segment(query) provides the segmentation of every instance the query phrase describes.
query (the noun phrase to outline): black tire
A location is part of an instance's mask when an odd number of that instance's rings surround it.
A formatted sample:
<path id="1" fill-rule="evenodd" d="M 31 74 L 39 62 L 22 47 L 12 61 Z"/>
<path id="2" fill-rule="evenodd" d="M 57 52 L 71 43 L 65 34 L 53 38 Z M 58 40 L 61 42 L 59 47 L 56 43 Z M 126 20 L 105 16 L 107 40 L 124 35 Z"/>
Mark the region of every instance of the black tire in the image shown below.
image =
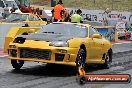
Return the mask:
<path id="1" fill-rule="evenodd" d="M 111 55 L 113 54 L 107 53 L 105 57 L 105 63 L 101 66 L 105 69 L 109 69 L 111 66 L 112 60 L 112 56 Z"/>
<path id="2" fill-rule="evenodd" d="M 15 68 L 17 70 L 18 70 L 23 66 L 24 62 L 23 60 L 11 60 L 11 63 L 14 69 Z"/>
<path id="3" fill-rule="evenodd" d="M 77 71 L 79 67 L 81 67 L 85 69 L 85 65 L 86 57 L 86 51 L 84 49 L 80 49 L 77 56 L 76 61 L 76 65 Z"/>
<path id="4" fill-rule="evenodd" d="M 51 63 L 47 63 L 46 66 L 49 67 L 54 67 L 58 65 L 58 64 Z"/>
<path id="5" fill-rule="evenodd" d="M 77 83 L 81 85 L 85 84 L 86 82 L 86 78 L 83 76 L 78 76 L 76 79 Z"/>

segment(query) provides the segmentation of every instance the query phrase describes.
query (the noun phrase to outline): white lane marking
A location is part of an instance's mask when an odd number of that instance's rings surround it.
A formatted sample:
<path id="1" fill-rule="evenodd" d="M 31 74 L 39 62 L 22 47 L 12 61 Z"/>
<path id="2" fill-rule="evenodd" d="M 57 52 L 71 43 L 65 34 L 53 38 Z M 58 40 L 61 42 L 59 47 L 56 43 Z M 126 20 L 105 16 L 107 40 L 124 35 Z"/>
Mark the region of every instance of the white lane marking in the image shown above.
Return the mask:
<path id="1" fill-rule="evenodd" d="M 127 44 L 132 43 L 132 42 L 123 42 L 119 43 L 115 43 L 111 45 L 114 45 L 125 44 Z"/>
<path id="2" fill-rule="evenodd" d="M 1 56 L 0 57 L 1 58 L 9 56 L 7 55 L 3 55 Z"/>

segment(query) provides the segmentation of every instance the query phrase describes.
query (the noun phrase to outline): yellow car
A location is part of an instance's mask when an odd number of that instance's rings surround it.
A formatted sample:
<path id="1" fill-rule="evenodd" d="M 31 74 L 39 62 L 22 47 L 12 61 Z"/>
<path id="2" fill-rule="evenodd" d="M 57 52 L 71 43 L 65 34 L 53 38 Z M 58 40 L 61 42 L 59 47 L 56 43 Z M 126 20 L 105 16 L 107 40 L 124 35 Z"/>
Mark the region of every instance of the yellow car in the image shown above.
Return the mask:
<path id="1" fill-rule="evenodd" d="M 42 27 L 36 32 L 38 33 L 33 33 L 26 35 L 20 35 L 16 37 L 12 43 L 10 43 L 8 51 L 9 57 L 11 59 L 11 63 L 14 69 L 20 69 L 23 65 L 25 60 L 26 61 L 31 61 L 49 63 L 60 64 L 74 66 L 80 66 L 85 67 L 85 64 L 102 64 L 103 67 L 109 68 L 112 61 L 112 47 L 111 43 L 98 33 L 92 26 L 87 24 L 69 23 L 53 23 Z"/>

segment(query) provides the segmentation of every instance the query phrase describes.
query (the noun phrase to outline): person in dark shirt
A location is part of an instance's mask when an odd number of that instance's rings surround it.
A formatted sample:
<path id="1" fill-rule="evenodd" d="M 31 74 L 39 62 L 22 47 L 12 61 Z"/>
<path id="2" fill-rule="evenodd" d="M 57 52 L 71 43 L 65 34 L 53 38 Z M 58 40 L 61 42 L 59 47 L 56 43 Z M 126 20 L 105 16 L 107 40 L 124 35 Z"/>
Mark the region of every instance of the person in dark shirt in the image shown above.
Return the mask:
<path id="1" fill-rule="evenodd" d="M 64 22 L 69 22 L 70 18 L 70 15 L 68 10 L 66 9 L 65 8 L 63 16 Z"/>

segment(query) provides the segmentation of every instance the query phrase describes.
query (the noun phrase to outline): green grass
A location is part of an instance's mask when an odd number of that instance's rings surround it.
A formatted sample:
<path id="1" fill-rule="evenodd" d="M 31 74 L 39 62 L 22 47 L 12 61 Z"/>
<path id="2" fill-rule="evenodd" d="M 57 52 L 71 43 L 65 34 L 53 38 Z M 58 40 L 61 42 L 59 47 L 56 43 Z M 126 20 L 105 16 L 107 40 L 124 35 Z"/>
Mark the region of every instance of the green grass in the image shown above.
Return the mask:
<path id="1" fill-rule="evenodd" d="M 110 8 L 111 10 L 126 11 L 132 11 L 132 0 L 62 0 L 64 4 L 65 7 L 75 8 L 86 9 L 100 9 L 105 10 L 106 8 Z M 32 1 L 33 4 L 42 5 L 46 6 L 50 6 L 50 2 L 45 4 L 41 2 L 44 1 L 42 2 L 47 1 L 49 0 L 29 0 Z"/>

